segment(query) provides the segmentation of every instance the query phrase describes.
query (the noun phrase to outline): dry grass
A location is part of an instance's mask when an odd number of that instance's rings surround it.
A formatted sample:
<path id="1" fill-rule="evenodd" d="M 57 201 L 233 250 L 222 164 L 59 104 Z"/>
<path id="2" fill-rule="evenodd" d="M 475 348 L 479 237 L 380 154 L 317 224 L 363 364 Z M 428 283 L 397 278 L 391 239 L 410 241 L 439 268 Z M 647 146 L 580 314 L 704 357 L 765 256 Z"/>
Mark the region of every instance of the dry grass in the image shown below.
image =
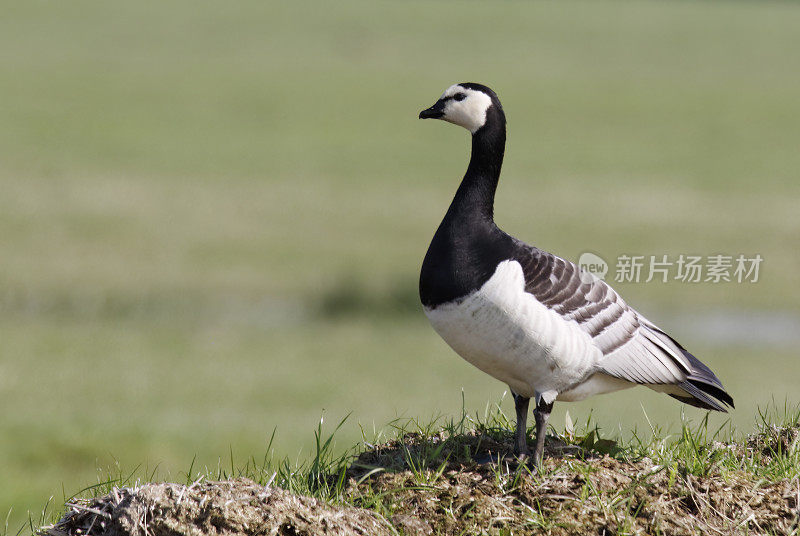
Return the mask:
<path id="1" fill-rule="evenodd" d="M 374 513 L 351 507 L 335 507 L 315 499 L 289 493 L 279 488 L 259 485 L 247 479 L 219 482 L 198 482 L 188 486 L 168 483 L 150 484 L 135 488 L 113 489 L 111 493 L 84 504 L 67 504 L 68 512 L 59 523 L 46 529 L 44 533 L 52 536 L 83 535 L 135 535 L 220 534 L 264 534 L 297 535 L 301 534 L 380 535 L 394 534 L 389 524 Z"/>

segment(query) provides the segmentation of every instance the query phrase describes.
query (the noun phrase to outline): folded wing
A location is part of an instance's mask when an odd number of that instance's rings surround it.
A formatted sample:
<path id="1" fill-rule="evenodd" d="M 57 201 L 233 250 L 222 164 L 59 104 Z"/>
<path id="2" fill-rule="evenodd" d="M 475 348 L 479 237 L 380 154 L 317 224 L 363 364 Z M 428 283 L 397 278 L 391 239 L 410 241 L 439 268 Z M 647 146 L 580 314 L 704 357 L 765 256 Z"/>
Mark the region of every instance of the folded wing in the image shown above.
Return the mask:
<path id="1" fill-rule="evenodd" d="M 708 409 L 727 412 L 726 405 L 733 407 L 733 401 L 713 372 L 668 335 L 629 306 L 607 283 L 581 271 L 575 264 L 520 242 L 516 260 L 522 265 L 526 282 L 526 291 L 535 296 L 538 301 L 561 316 L 566 321 L 575 323 L 592 338 L 594 345 L 603 353 L 596 365 L 597 371 L 663 392 L 685 403 Z"/>

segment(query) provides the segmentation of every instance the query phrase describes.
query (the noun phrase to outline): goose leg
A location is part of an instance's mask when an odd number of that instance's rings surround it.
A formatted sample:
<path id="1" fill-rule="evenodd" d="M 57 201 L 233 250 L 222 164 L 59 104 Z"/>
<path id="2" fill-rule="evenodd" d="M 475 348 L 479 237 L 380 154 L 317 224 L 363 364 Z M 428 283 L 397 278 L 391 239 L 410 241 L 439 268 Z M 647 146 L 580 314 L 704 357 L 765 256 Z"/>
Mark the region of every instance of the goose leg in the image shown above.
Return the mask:
<path id="1" fill-rule="evenodd" d="M 533 455 L 533 461 L 535 466 L 540 466 L 542 462 L 543 458 L 545 442 L 547 422 L 553 407 L 553 402 L 548 404 L 540 396 L 534 411 L 534 416 L 536 424 L 536 443 Z"/>
<path id="2" fill-rule="evenodd" d="M 515 456 L 520 459 L 526 459 L 531 455 L 527 443 L 526 433 L 527 429 L 527 416 L 530 398 L 514 394 L 515 407 L 516 413 L 516 427 L 514 449 Z"/>

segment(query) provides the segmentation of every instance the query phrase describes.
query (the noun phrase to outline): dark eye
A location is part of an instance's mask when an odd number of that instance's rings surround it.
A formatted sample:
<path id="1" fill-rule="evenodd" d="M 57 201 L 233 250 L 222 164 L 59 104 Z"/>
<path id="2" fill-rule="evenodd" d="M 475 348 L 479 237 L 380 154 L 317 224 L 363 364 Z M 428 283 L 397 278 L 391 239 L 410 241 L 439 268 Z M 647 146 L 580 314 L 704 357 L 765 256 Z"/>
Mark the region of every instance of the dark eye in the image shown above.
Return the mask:
<path id="1" fill-rule="evenodd" d="M 453 97 L 454 100 L 457 101 L 463 101 L 466 97 L 466 95 L 462 93 L 456 93 Z"/>

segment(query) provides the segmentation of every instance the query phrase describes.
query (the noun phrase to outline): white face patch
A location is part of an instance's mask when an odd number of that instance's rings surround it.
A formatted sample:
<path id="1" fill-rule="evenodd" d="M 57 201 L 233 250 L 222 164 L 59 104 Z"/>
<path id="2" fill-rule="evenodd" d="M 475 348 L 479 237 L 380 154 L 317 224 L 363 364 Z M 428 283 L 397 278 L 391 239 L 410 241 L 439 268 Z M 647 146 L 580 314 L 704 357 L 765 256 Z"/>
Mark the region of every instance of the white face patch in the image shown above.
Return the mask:
<path id="1" fill-rule="evenodd" d="M 486 113 L 492 102 L 490 96 L 480 91 L 469 89 L 456 84 L 447 89 L 443 94 L 441 98 L 453 97 L 458 94 L 464 94 L 465 98 L 459 101 L 453 98 L 449 99 L 444 109 L 444 114 L 441 119 L 465 128 L 473 134 L 485 124 L 486 120 Z"/>

